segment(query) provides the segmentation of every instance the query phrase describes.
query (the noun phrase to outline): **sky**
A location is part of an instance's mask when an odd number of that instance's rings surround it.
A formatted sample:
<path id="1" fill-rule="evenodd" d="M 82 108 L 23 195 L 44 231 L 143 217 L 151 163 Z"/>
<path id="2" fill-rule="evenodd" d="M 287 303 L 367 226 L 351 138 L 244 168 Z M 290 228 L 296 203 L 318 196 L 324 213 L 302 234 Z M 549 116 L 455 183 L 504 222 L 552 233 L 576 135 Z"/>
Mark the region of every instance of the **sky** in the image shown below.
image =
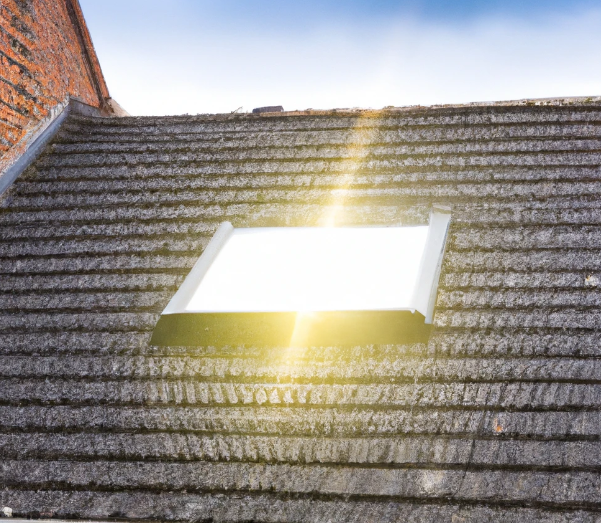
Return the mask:
<path id="1" fill-rule="evenodd" d="M 601 0 L 168 0 L 80 0 L 112 98 L 133 115 L 155 115 L 248 112 L 259 106 L 282 105 L 285 110 L 324 109 L 359 107 L 376 109 L 388 106 L 424 105 L 555 97 L 601 95 Z"/>

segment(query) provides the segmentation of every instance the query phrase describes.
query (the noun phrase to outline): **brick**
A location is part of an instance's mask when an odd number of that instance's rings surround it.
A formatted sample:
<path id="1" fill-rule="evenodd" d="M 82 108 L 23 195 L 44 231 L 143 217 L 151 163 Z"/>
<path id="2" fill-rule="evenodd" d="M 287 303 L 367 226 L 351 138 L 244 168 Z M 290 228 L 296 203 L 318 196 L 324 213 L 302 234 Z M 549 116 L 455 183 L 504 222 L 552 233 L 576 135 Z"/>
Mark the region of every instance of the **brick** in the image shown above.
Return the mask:
<path id="1" fill-rule="evenodd" d="M 77 0 L 37 0 L 33 3 L 5 0 L 0 7 L 0 59 L 2 63 L 0 70 L 0 120 L 21 124 L 21 131 L 17 132 L 0 128 L 0 138 L 12 146 L 26 134 L 28 128 L 32 128 L 48 114 L 49 110 L 68 95 L 75 96 L 92 106 L 100 107 L 109 95 Z M 23 116 L 20 121 L 14 113 Z"/>

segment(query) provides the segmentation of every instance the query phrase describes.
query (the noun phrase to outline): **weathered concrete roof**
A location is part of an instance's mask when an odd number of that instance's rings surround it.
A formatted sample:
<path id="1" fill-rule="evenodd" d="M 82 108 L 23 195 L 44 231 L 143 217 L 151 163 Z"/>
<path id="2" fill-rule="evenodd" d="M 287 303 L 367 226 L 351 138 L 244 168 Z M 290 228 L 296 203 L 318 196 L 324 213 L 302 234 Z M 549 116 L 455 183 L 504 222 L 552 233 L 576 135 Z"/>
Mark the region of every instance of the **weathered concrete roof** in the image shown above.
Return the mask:
<path id="1" fill-rule="evenodd" d="M 0 212 L 0 485 L 0 504 L 12 507 L 16 516 L 35 514 L 82 518 L 116 517 L 206 521 L 519 521 L 538 522 L 597 521 L 601 503 L 601 187 L 601 103 L 599 99 L 398 110 L 106 119 L 71 117 L 45 155 L 15 183 Z M 150 347 L 147 342 L 158 316 L 221 221 L 230 220 L 236 226 L 359 224 L 425 223 L 432 202 L 453 205 L 452 230 L 442 276 L 433 337 L 428 345 L 287 350 L 265 347 Z"/>

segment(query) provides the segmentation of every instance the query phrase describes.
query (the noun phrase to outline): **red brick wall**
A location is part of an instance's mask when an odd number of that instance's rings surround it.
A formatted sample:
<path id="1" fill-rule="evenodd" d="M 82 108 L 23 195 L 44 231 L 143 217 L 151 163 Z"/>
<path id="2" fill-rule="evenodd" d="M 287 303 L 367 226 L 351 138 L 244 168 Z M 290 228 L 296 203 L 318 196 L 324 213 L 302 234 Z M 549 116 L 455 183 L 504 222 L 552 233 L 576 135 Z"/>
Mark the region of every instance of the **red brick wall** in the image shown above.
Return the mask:
<path id="1" fill-rule="evenodd" d="M 50 109 L 66 99 L 67 95 L 76 96 L 89 105 L 104 108 L 109 95 L 79 4 L 77 0 L 0 0 L 0 156 L 7 151 L 42 120 L 47 116 Z"/>

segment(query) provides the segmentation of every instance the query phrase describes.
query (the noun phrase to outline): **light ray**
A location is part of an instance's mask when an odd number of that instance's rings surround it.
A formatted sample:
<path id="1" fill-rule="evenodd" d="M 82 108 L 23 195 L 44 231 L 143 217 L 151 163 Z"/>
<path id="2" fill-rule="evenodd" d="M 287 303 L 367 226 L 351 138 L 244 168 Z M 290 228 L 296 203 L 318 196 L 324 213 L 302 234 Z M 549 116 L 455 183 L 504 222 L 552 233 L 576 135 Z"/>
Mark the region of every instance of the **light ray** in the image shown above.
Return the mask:
<path id="1" fill-rule="evenodd" d="M 353 129 L 348 139 L 348 150 L 353 152 L 352 158 L 346 162 L 346 172 L 342 175 L 339 186 L 332 193 L 332 201 L 329 205 L 328 211 L 323 219 L 323 226 L 334 227 L 338 224 L 345 209 L 345 203 L 348 192 L 355 183 L 356 174 L 368 153 L 377 128 L 377 121 L 373 121 L 371 126 L 364 126 L 368 113 L 361 112 Z M 306 340 L 309 334 L 311 322 L 311 312 L 298 311 L 296 317 L 294 328 L 290 342 L 290 346 L 292 350 L 306 345 Z"/>

